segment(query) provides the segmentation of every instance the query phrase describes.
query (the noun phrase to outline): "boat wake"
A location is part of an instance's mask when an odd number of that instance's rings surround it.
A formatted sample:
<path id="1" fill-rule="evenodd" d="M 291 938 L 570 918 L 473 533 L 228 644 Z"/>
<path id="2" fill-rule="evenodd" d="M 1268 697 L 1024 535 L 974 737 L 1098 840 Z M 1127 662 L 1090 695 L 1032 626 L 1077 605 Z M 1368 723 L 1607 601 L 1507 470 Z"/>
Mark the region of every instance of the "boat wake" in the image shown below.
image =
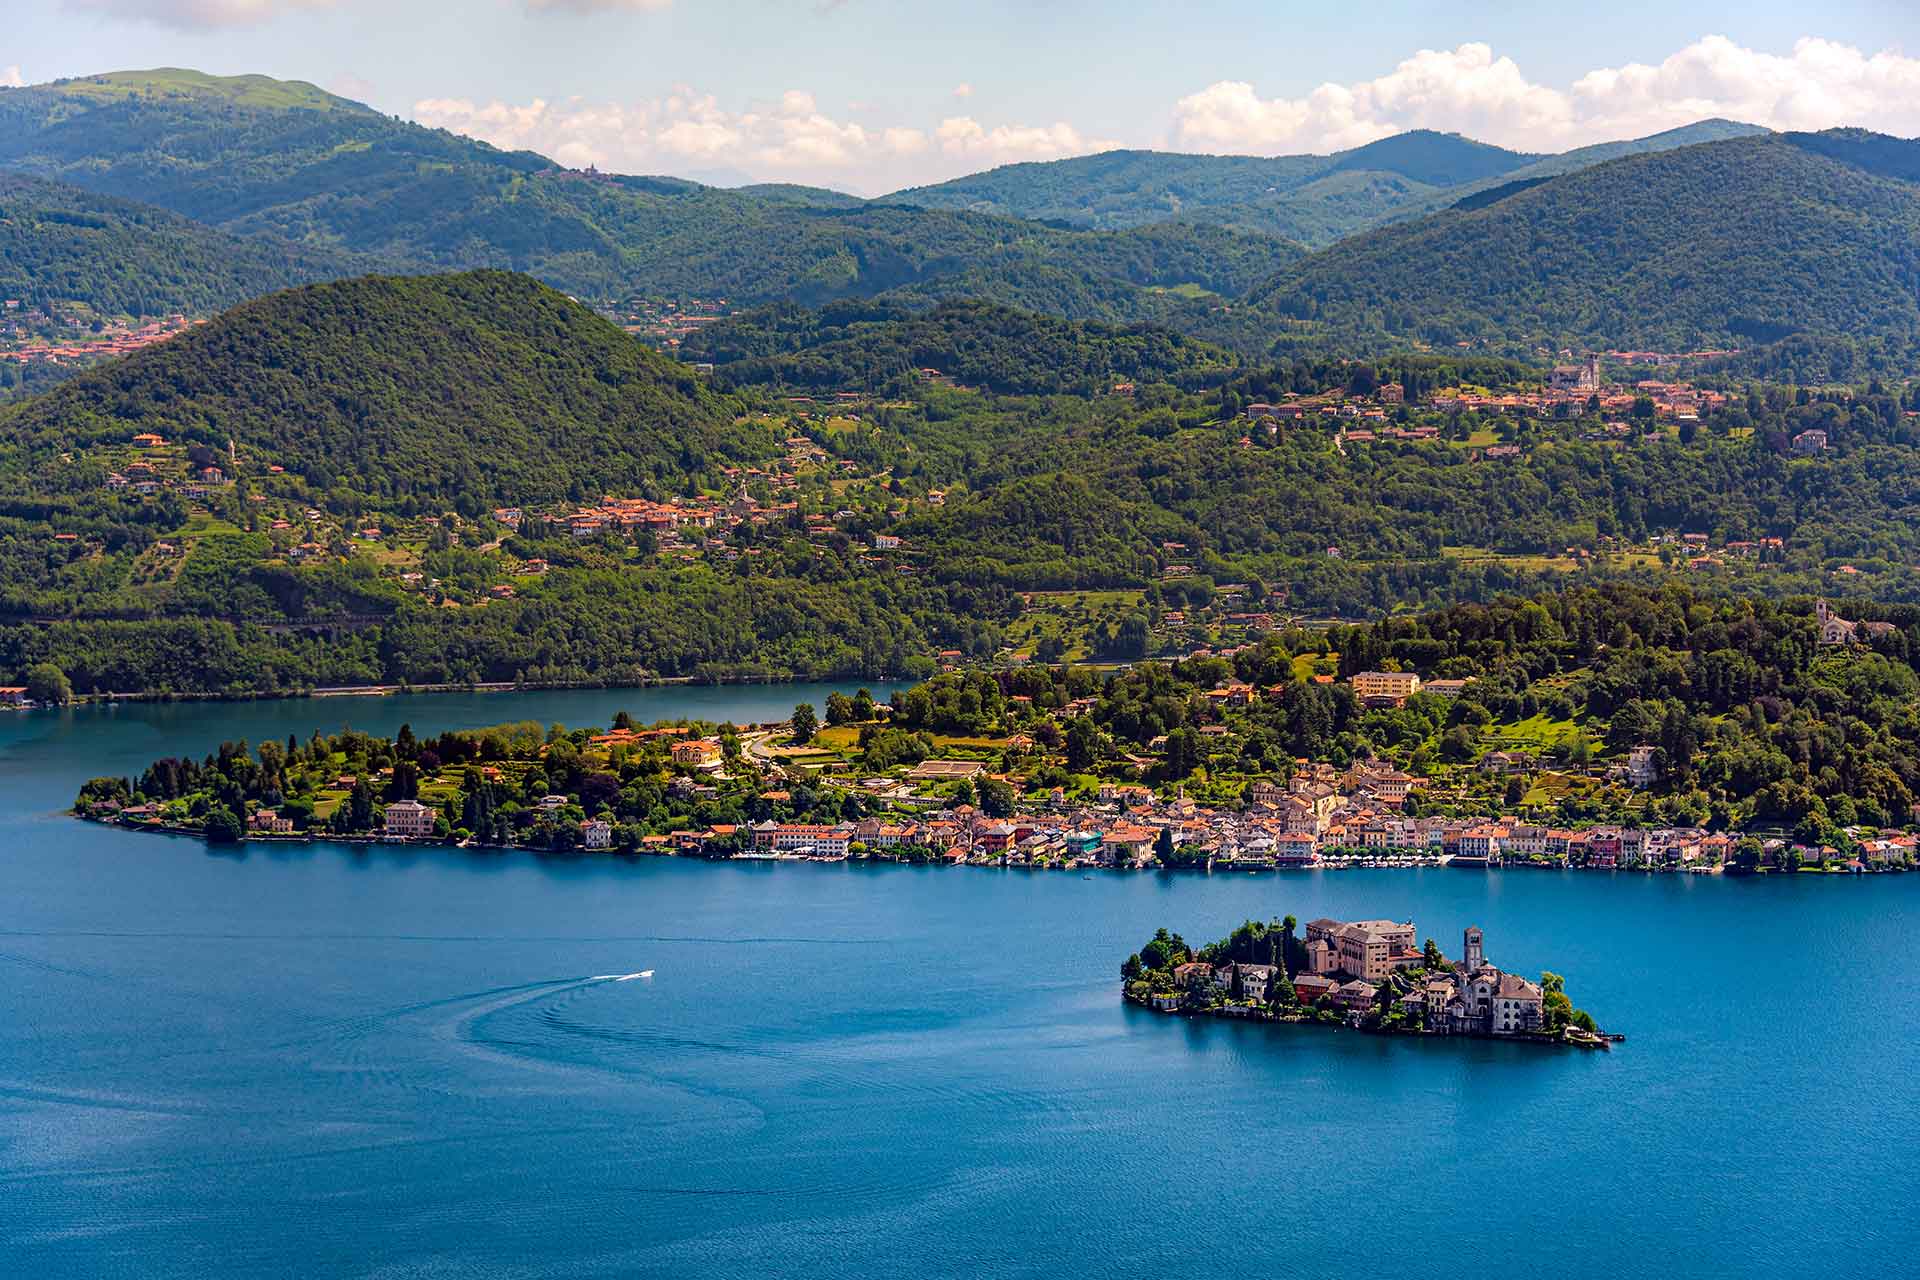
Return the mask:
<path id="1" fill-rule="evenodd" d="M 604 981 L 625 982 L 640 979 L 651 979 L 654 975 L 654 970 L 650 969 L 621 975 L 609 974 L 591 976 L 587 981 Z"/>

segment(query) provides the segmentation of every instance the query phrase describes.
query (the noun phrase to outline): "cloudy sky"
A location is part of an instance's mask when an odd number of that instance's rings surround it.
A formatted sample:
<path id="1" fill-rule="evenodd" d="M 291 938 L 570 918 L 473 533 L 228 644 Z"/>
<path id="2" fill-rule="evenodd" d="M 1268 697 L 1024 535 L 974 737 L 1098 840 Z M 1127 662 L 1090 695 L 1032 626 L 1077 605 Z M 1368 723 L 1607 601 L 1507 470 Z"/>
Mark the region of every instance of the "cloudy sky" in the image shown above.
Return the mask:
<path id="1" fill-rule="evenodd" d="M 1816 6 L 1772 0 L 1614 0 L 1601 8 L 1488 0 L 1385 0 L 1343 5 L 1260 0 L 639 0 L 1 0 L 0 86 L 159 64 L 308 80 L 382 110 L 584 166 L 730 182 L 782 179 L 872 194 L 1021 160 L 1050 159 L 1120 146 L 1263 155 L 1344 148 L 1417 126 L 1456 131 L 1518 149 L 1546 152 L 1722 116 L 1786 129 L 1858 124 L 1908 136 L 1920 133 L 1920 5 L 1910 0 L 1827 0 Z"/>

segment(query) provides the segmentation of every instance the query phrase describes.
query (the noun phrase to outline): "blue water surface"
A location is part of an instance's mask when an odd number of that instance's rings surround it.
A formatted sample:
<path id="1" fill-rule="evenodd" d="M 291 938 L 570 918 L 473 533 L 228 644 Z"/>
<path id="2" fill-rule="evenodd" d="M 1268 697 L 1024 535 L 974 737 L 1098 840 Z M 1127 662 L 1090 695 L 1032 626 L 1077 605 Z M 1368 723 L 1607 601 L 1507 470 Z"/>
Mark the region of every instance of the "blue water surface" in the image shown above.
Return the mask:
<path id="1" fill-rule="evenodd" d="M 775 719 L 819 687 L 586 692 L 123 707 L 0 717 L 0 1275 L 42 1277 L 1016 1276 L 1217 1274 L 1414 1276 L 1912 1274 L 1920 1229 L 1910 1201 L 1919 1175 L 1920 876 L 1763 880 L 1447 870 L 1169 876 L 567 858 L 311 846 L 216 853 L 197 842 L 114 831 L 59 816 L 81 780 L 218 743 L 340 727 L 428 732 L 513 719 L 605 724 L 613 713 Z M 1116 964 L 1163 923 L 1197 940 L 1283 913 L 1412 919 L 1450 949 L 1476 923 L 1499 964 L 1564 973 L 1573 999 L 1630 1040 L 1610 1054 L 1155 1018 L 1117 1001 Z"/>

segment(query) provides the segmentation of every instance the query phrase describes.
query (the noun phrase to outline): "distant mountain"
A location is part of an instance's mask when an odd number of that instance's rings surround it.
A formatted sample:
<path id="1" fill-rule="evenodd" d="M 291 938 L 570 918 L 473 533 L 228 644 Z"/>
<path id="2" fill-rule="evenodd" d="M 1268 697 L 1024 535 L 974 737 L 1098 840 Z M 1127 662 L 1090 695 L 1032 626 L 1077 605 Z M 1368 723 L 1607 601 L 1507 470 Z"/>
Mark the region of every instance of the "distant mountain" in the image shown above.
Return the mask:
<path id="1" fill-rule="evenodd" d="M 1329 156 L 1303 155 L 1275 157 L 1213 156 L 1124 151 L 1059 161 L 1014 165 L 886 197 L 891 201 L 1047 220 L 1074 227 L 1123 228 L 1174 220 L 1206 223 L 1321 247 L 1375 226 L 1428 213 L 1507 181 L 1558 175 L 1620 156 L 1765 131 L 1725 121 L 1710 121 L 1642 139 L 1603 144 L 1555 156 L 1532 156 L 1433 131 L 1412 131 Z"/>
<path id="2" fill-rule="evenodd" d="M 1373 142 L 1331 157 L 1329 172 L 1388 172 L 1428 186 L 1449 187 L 1506 174 L 1539 157 L 1511 151 L 1453 134 L 1418 129 Z"/>
<path id="3" fill-rule="evenodd" d="M 889 202 L 928 208 L 975 211 L 1094 228 L 1127 228 L 1180 217 L 1198 207 L 1240 203 L 1299 187 L 1327 171 L 1328 160 L 1318 156 L 1263 157 L 1195 155 L 1132 150 L 1121 150 L 1063 160 L 1014 164 L 930 186 L 908 189 L 883 198 Z"/>
<path id="4" fill-rule="evenodd" d="M 867 202 L 813 189 L 778 186 L 729 191 L 671 178 L 613 176 L 566 170 L 531 152 L 504 152 L 463 137 L 395 120 L 307 86 L 248 77 L 228 80 L 171 70 L 110 75 L 0 92 L 0 164 L 162 206 L 240 236 L 267 235 L 319 247 L 372 254 L 410 269 L 510 268 L 597 301 L 636 295 L 722 297 L 741 303 L 790 297 L 811 303 L 908 287 L 938 289 L 938 282 L 983 266 L 1009 287 L 1037 277 L 1039 291 L 1128 316 L 1155 308 L 1146 290 L 1185 287 L 1226 294 L 1240 292 L 1297 254 L 1270 237 L 1195 229 L 1127 242 L 1005 218 Z"/>
<path id="5" fill-rule="evenodd" d="M 950 302 L 923 313 L 895 304 L 843 301 L 816 312 L 785 304 L 746 313 L 705 329 L 688 343 L 687 357 L 715 361 L 719 380 L 735 386 L 770 385 L 803 389 L 885 391 L 906 389 L 920 369 L 932 368 L 964 385 L 1006 393 L 1103 395 L 1118 381 L 1167 382 L 1196 386 L 1224 379 L 1236 363 L 1227 352 L 1167 330 L 1144 326 L 1127 328 L 1066 320 L 981 302 Z"/>
<path id="6" fill-rule="evenodd" d="M 1770 131 L 1761 127 L 1722 119 L 1711 119 L 1638 139 L 1597 144 L 1540 159 L 1527 165 L 1465 184 L 1446 193 L 1453 203 L 1507 184 L 1537 185 L 1541 181 L 1627 156 L 1652 153 L 1710 142 L 1767 135 Z"/>
<path id="7" fill-rule="evenodd" d="M 149 432 L 225 450 L 230 439 L 256 462 L 271 462 L 331 499 L 348 489 L 400 508 L 479 510 L 496 502 L 563 502 L 614 490 L 673 494 L 693 475 L 724 459 L 751 456 L 750 433 L 686 366 L 666 359 L 577 303 L 528 278 L 498 271 L 421 277 L 366 277 L 278 293 L 240 307 L 197 329 L 79 376 L 47 393 L 0 412 L 0 471 L 31 477 L 63 451 Z"/>
<path id="8" fill-rule="evenodd" d="M 1524 179 L 1484 207 L 1451 210 L 1353 238 L 1299 261 L 1249 299 L 1300 342 L 1363 346 L 1387 343 L 1583 345 L 1681 350 L 1772 342 L 1791 335 L 1841 338 L 1915 350 L 1920 333 L 1920 143 L 1849 131 L 1815 135 L 1753 136 L 1628 156 L 1526 186 Z"/>
<path id="9" fill-rule="evenodd" d="M 298 284 L 342 277 L 371 269 L 367 259 L 337 251 L 229 235 L 160 209 L 21 174 L 0 172 L 0 294 L 75 323 L 90 319 L 143 318 L 179 313 L 198 315 L 230 307 L 261 294 Z"/>
<path id="10" fill-rule="evenodd" d="M 1454 135 L 1421 129 L 1330 156 L 1302 155 L 1271 158 L 1118 151 L 1066 160 L 1013 165 L 935 185 L 896 193 L 887 200 L 937 208 L 965 209 L 1095 228 L 1124 228 L 1177 219 L 1209 222 L 1320 245 L 1379 220 L 1392 210 L 1441 190 L 1510 172 L 1538 159 Z"/>

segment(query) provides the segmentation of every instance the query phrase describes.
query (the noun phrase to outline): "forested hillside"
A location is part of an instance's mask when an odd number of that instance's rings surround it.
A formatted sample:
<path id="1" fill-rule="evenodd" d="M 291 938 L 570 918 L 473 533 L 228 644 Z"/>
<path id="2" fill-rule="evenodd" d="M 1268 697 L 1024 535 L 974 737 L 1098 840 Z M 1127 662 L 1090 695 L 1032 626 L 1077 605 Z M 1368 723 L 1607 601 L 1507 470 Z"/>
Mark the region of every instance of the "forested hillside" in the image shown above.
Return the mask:
<path id="1" fill-rule="evenodd" d="M 363 259 L 333 251 L 265 240 L 248 240 L 219 232 L 158 208 L 91 193 L 73 185 L 0 172 L 0 294 L 48 315 L 78 321 L 96 318 L 144 318 L 176 313 L 201 314 L 230 307 L 264 293 L 302 283 L 336 278 L 368 269 Z"/>
<path id="2" fill-rule="evenodd" d="M 764 454 L 768 443 L 735 424 L 733 412 L 703 388 L 690 370 L 655 353 L 575 302 L 523 276 L 480 272 L 415 278 L 371 277 L 302 288 L 247 304 L 194 331 L 84 375 L 0 414 L 0 473 L 13 482 L 87 490 L 101 481 L 98 468 L 58 468 L 59 454 L 148 432 L 226 453 L 230 440 L 251 459 L 270 461 L 332 501 L 349 492 L 398 506 L 478 512 L 497 502 L 563 502 L 618 488 L 669 495 L 721 461 Z"/>
<path id="3" fill-rule="evenodd" d="M 1007 294 L 1006 300 L 1101 318 L 1137 319 L 1156 305 L 1150 290 L 1186 286 L 1237 296 L 1298 254 L 1268 237 L 1197 227 L 1124 238 L 970 214 L 879 205 L 783 186 L 736 193 L 669 178 L 619 177 L 565 170 L 537 154 L 504 152 L 469 139 L 399 121 L 301 85 L 165 71 L 113 75 L 0 92 L 0 165 L 74 182 L 91 190 L 153 203 L 238 235 L 267 235 L 315 246 L 372 254 L 414 269 L 509 268 L 594 300 L 640 295 L 718 297 L 747 302 L 791 297 L 809 304 L 907 287 L 943 292 L 942 281 L 976 270 Z"/>
<path id="4" fill-rule="evenodd" d="M 1795 335 L 1841 337 L 1910 352 L 1920 340 L 1920 187 L 1912 183 L 1920 144 L 1857 134 L 1755 136 L 1624 158 L 1528 187 L 1483 208 L 1448 212 L 1354 238 L 1301 261 L 1254 295 L 1252 302 L 1295 326 L 1287 341 L 1352 349 L 1402 343 L 1633 347 L 1672 351 L 1763 344 Z"/>
<path id="5" fill-rule="evenodd" d="M 989 303 L 949 302 L 923 314 L 896 302 L 843 302 L 812 312 L 789 303 L 746 313 L 700 332 L 685 348 L 685 358 L 717 362 L 721 381 L 738 386 L 766 385 L 819 390 L 908 391 L 922 369 L 932 369 L 963 385 L 1011 393 L 1104 395 L 1119 381 L 1166 382 L 1191 386 L 1224 380 L 1238 364 L 1228 352 L 1163 329 L 1069 321 Z"/>

